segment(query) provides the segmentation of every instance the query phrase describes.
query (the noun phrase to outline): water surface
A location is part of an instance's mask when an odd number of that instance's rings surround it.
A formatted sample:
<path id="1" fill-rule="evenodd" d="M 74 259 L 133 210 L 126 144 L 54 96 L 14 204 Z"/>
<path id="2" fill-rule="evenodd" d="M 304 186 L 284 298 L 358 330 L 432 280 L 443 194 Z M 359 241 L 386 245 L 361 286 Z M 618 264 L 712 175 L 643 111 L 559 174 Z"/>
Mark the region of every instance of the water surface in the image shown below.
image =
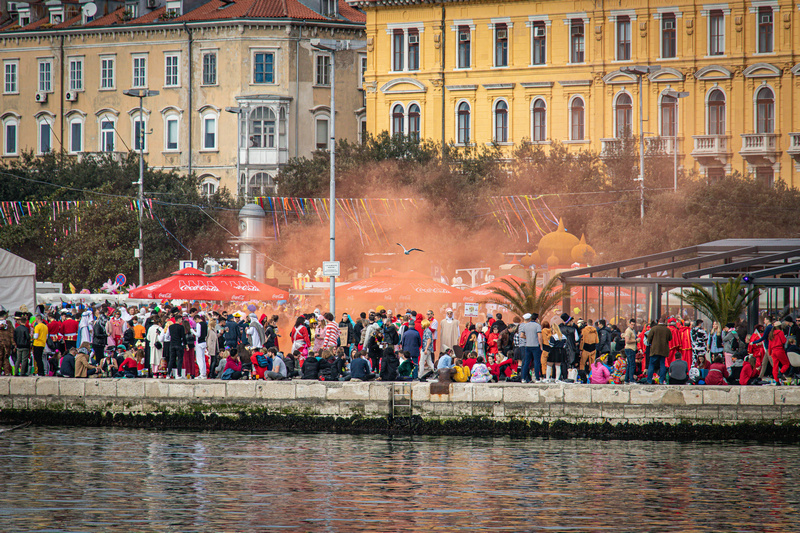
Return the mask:
<path id="1" fill-rule="evenodd" d="M 799 447 L 738 442 L 695 443 L 443 437 L 398 437 L 314 434 L 158 431 L 126 429 L 29 427 L 0 434 L 0 531 L 76 532 L 81 531 L 375 531 L 800 531 Z"/>

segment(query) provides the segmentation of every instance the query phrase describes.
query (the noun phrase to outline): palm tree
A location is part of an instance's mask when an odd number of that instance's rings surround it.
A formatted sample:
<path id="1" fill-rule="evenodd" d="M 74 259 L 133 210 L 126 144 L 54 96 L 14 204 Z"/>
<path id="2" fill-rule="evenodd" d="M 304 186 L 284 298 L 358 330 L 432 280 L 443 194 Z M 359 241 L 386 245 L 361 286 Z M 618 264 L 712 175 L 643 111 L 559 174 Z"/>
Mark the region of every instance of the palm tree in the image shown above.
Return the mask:
<path id="1" fill-rule="evenodd" d="M 522 281 L 506 278 L 498 280 L 502 286 L 491 288 L 492 295 L 487 302 L 501 305 L 520 316 L 526 313 L 536 313 L 540 316 L 543 316 L 560 304 L 563 297 L 570 292 L 567 288 L 557 287 L 558 279 L 555 275 L 541 289 L 537 288 L 537 274 L 528 269 L 527 274 L 527 280 Z"/>
<path id="2" fill-rule="evenodd" d="M 730 278 L 726 283 L 714 282 L 714 292 L 695 283 L 690 290 L 684 290 L 680 296 L 681 300 L 710 317 L 722 327 L 727 323 L 736 322 L 745 311 L 751 302 L 758 297 L 758 290 L 754 287 L 747 289 L 743 286 L 741 275 L 736 278 Z"/>

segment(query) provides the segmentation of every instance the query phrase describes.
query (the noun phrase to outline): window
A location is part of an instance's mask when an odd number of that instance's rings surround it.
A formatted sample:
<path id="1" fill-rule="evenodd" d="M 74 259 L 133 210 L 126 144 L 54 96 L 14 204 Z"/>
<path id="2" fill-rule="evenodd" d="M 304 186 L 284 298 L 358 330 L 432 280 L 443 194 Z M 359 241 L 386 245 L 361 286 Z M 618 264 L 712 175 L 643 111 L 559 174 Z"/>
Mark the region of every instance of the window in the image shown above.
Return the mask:
<path id="1" fill-rule="evenodd" d="M 630 137 L 632 130 L 632 98 L 626 93 L 621 93 L 617 98 L 615 109 L 615 138 L 621 138 Z"/>
<path id="2" fill-rule="evenodd" d="M 316 150 L 327 150 L 329 141 L 328 126 L 328 117 L 320 117 L 316 119 Z"/>
<path id="3" fill-rule="evenodd" d="M 139 116 L 137 112 L 133 120 L 133 150 L 138 152 L 140 150 L 147 151 L 146 131 L 147 125 L 147 119 L 140 120 Z"/>
<path id="4" fill-rule="evenodd" d="M 38 153 L 43 154 L 49 153 L 53 149 L 52 142 L 52 119 L 48 118 L 41 118 L 38 122 L 39 143 L 38 144 Z"/>
<path id="5" fill-rule="evenodd" d="M 775 102 L 774 98 L 774 94 L 769 87 L 763 87 L 757 91 L 756 106 L 756 132 L 760 134 L 770 134 L 774 133 Z"/>
<path id="6" fill-rule="evenodd" d="M 404 135 L 404 127 L 405 117 L 403 105 L 397 104 L 392 108 L 392 118 L 391 127 L 392 135 Z"/>
<path id="7" fill-rule="evenodd" d="M 661 100 L 661 136 L 666 137 L 673 137 L 677 135 L 677 98 L 669 96 L 663 96 Z"/>
<path id="8" fill-rule="evenodd" d="M 720 10 L 714 10 L 710 12 L 709 25 L 709 55 L 723 55 L 725 50 L 725 40 L 724 13 Z"/>
<path id="9" fill-rule="evenodd" d="M 392 70 L 396 71 L 400 71 L 404 70 L 405 35 L 402 29 L 395 29 L 392 38 Z"/>
<path id="10" fill-rule="evenodd" d="M 500 99 L 495 105 L 494 112 L 494 142 L 499 143 L 504 143 L 508 142 L 508 106 L 506 102 Z"/>
<path id="11" fill-rule="evenodd" d="M 138 4 L 134 3 L 128 3 L 125 7 L 124 19 L 131 20 L 137 18 L 138 14 Z"/>
<path id="12" fill-rule="evenodd" d="M 270 174 L 263 172 L 256 173 L 249 179 L 247 189 L 247 196 L 252 198 L 253 197 L 265 196 L 274 192 L 274 180 Z"/>
<path id="13" fill-rule="evenodd" d="M 210 176 L 203 179 L 201 183 L 201 194 L 207 198 L 208 198 L 216 194 L 218 188 L 218 184 L 215 178 Z"/>
<path id="14" fill-rule="evenodd" d="M 773 12 L 772 7 L 762 7 L 764 6 L 758 8 L 758 53 L 769 53 L 773 52 Z"/>
<path id="15" fill-rule="evenodd" d="M 725 97 L 721 90 L 715 89 L 710 94 L 708 98 L 708 135 L 725 135 L 725 104 L 726 106 Z"/>
<path id="16" fill-rule="evenodd" d="M 179 120 L 177 116 L 173 115 L 167 117 L 165 123 L 165 151 L 177 151 L 179 148 Z"/>
<path id="17" fill-rule="evenodd" d="M 570 106 L 570 140 L 584 140 L 585 136 L 585 131 L 584 113 L 585 109 L 583 100 L 579 97 L 575 97 Z"/>
<path id="18" fill-rule="evenodd" d="M 466 102 L 462 102 L 458 105 L 457 112 L 457 143 L 465 145 L 470 143 L 470 105 Z"/>
<path id="19" fill-rule="evenodd" d="M 335 15 L 336 5 L 336 0 L 322 0 L 321 5 L 321 14 L 325 16 L 332 17 Z"/>
<path id="20" fill-rule="evenodd" d="M 147 88 L 147 60 L 146 56 L 140 56 L 133 56 L 133 80 L 132 84 L 133 88 Z"/>
<path id="21" fill-rule="evenodd" d="M 575 19 L 571 21 L 570 34 L 570 63 L 584 63 L 584 24 L 582 19 Z"/>
<path id="22" fill-rule="evenodd" d="M 111 57 L 101 57 L 101 89 L 113 89 L 115 86 L 115 59 Z"/>
<path id="23" fill-rule="evenodd" d="M 315 84 L 318 86 L 330 86 L 331 62 L 331 55 L 320 53 L 316 55 L 316 69 Z"/>
<path id="24" fill-rule="evenodd" d="M 4 155 L 18 155 L 18 119 L 14 118 L 11 118 L 4 121 Z"/>
<path id="25" fill-rule="evenodd" d="M 83 58 L 69 58 L 69 89 L 72 91 L 83 91 L 84 87 L 83 78 Z"/>
<path id="26" fill-rule="evenodd" d="M 421 128 L 421 115 L 419 106 L 416 104 L 411 104 L 408 109 L 408 136 L 415 141 L 419 141 Z"/>
<path id="27" fill-rule="evenodd" d="M 115 124 L 113 120 L 109 118 L 102 118 L 100 124 L 100 151 L 105 152 L 113 152 L 115 149 Z"/>
<path id="28" fill-rule="evenodd" d="M 770 167 L 756 167 L 756 179 L 759 184 L 763 187 L 768 188 L 774 188 L 774 170 Z"/>
<path id="29" fill-rule="evenodd" d="M 544 22 L 535 22 L 533 26 L 532 57 L 532 64 L 537 65 L 546 65 L 546 26 Z"/>
<path id="30" fill-rule="evenodd" d="M 44 60 L 39 60 L 39 67 L 38 90 L 41 92 L 52 92 L 52 59 L 46 59 Z"/>
<path id="31" fill-rule="evenodd" d="M 504 67 L 508 66 L 508 29 L 507 25 L 503 23 L 504 24 L 496 24 L 494 29 L 495 45 L 494 56 L 495 54 L 495 67 Z"/>
<path id="32" fill-rule="evenodd" d="M 410 29 L 408 33 L 408 71 L 415 71 L 419 70 L 420 60 L 419 35 L 419 29 Z"/>
<path id="33" fill-rule="evenodd" d="M 274 71 L 274 61 L 275 55 L 271 52 L 256 52 L 254 55 L 254 74 L 253 81 L 257 84 L 270 84 L 275 82 Z"/>
<path id="34" fill-rule="evenodd" d="M 532 126 L 533 124 L 532 139 L 535 142 L 542 142 L 547 139 L 546 128 L 546 105 L 543 99 L 539 98 L 534 101 L 532 113 Z"/>
<path id="35" fill-rule="evenodd" d="M 276 117 L 274 112 L 268 107 L 261 106 L 250 112 L 250 130 L 251 134 L 250 141 L 250 147 L 257 148 L 276 148 Z"/>
<path id="36" fill-rule="evenodd" d="M 457 51 L 457 68 L 470 68 L 471 64 L 471 31 L 469 26 L 459 26 L 457 33 L 458 38 Z"/>
<path id="37" fill-rule="evenodd" d="M 365 84 L 365 79 L 367 68 L 367 56 L 362 54 L 360 57 L 360 70 L 359 83 L 358 87 L 363 89 Z"/>
<path id="38" fill-rule="evenodd" d="M 182 2 L 179 0 L 171 0 L 166 2 L 166 14 L 169 18 L 173 18 L 177 17 L 181 15 L 181 6 Z"/>
<path id="39" fill-rule="evenodd" d="M 629 16 L 619 16 L 616 23 L 617 35 L 617 60 L 626 61 L 631 59 L 631 21 Z"/>
<path id="40" fill-rule="evenodd" d="M 4 94 L 13 94 L 18 93 L 18 70 L 19 66 L 18 61 L 14 60 L 15 61 L 4 61 Z"/>
<path id="41" fill-rule="evenodd" d="M 214 114 L 205 114 L 202 118 L 202 149 L 207 150 L 217 150 L 217 116 Z"/>
<path id="42" fill-rule="evenodd" d="M 368 134 L 366 118 L 362 116 L 359 120 L 359 136 L 358 140 L 360 144 L 364 144 L 368 138 Z"/>
<path id="43" fill-rule="evenodd" d="M 677 38 L 676 19 L 675 14 L 669 13 L 662 14 L 661 25 L 662 32 L 661 37 L 661 58 L 673 58 L 677 57 Z"/>
<path id="44" fill-rule="evenodd" d="M 217 52 L 207 52 L 203 54 L 202 69 L 202 85 L 217 85 Z"/>
<path id="45" fill-rule="evenodd" d="M 83 152 L 83 134 L 84 126 L 83 119 L 75 117 L 69 123 L 69 132 L 70 136 L 69 143 L 69 152 L 73 154 Z"/>
<path id="46" fill-rule="evenodd" d="M 165 87 L 175 87 L 179 86 L 179 55 L 173 53 L 165 55 Z"/>

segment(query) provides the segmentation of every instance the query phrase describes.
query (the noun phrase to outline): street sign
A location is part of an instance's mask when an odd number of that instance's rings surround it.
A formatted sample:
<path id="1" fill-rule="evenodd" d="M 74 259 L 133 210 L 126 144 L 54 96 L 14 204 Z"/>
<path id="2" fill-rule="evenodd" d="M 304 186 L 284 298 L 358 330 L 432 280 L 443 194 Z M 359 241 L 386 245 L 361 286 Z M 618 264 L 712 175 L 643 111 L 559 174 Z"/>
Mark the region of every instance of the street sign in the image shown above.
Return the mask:
<path id="1" fill-rule="evenodd" d="M 323 276 L 328 277 L 340 277 L 340 261 L 324 261 L 322 267 L 322 272 Z"/>
<path id="2" fill-rule="evenodd" d="M 477 303 L 464 303 L 464 317 L 478 317 L 478 313 L 479 307 Z"/>
<path id="3" fill-rule="evenodd" d="M 115 279 L 115 283 L 119 286 L 124 286 L 126 283 L 126 276 L 121 273 L 117 275 Z"/>
<path id="4" fill-rule="evenodd" d="M 180 269 L 189 268 L 194 268 L 196 269 L 198 265 L 198 261 L 196 260 L 181 260 L 179 263 L 179 271 Z"/>

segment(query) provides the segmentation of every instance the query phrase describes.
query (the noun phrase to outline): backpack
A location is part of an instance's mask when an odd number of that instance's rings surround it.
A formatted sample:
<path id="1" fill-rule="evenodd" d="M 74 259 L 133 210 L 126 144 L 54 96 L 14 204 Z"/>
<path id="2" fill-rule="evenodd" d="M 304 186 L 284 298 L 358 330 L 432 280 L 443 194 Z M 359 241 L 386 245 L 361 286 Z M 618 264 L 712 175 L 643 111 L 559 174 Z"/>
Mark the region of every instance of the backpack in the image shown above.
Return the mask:
<path id="1" fill-rule="evenodd" d="M 731 345 L 732 353 L 734 354 L 738 354 L 740 349 L 740 345 L 738 333 L 737 334 L 736 333 L 731 341 Z"/>
<path id="2" fill-rule="evenodd" d="M 267 357 L 262 354 L 257 354 L 256 359 L 259 367 L 263 368 L 267 368 L 269 366 L 269 362 Z"/>
<path id="3" fill-rule="evenodd" d="M 230 367 L 223 372 L 223 373 L 221 377 L 222 380 L 231 380 L 234 371 Z"/>

